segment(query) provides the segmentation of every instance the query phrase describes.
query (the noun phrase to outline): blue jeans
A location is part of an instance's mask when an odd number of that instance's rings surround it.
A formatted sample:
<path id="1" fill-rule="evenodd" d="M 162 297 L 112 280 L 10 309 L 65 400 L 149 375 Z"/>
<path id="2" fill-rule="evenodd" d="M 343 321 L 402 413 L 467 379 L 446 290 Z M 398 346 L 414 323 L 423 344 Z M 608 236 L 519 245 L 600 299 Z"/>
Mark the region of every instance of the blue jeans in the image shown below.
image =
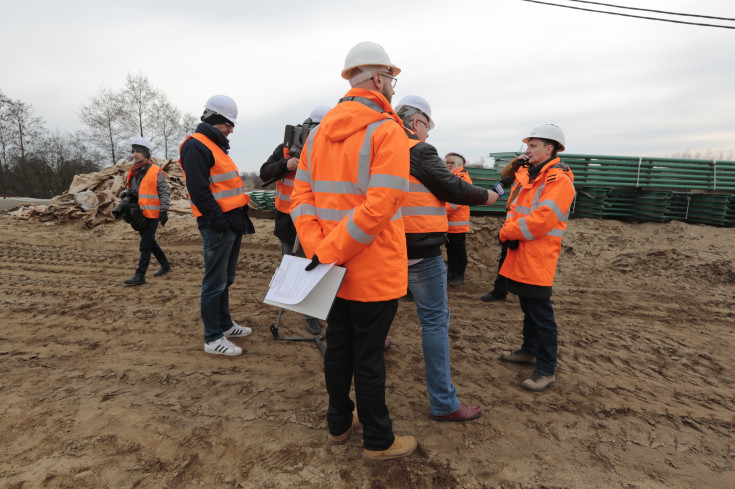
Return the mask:
<path id="1" fill-rule="evenodd" d="M 149 219 L 147 227 L 143 230 L 139 232 L 141 238 L 139 247 L 140 255 L 138 266 L 134 275 L 146 276 L 145 275 L 149 266 L 151 254 L 153 254 L 161 266 L 168 264 L 167 258 L 155 239 L 155 234 L 159 223 L 159 219 Z"/>
<path id="2" fill-rule="evenodd" d="M 537 361 L 535 369 L 543 375 L 554 375 L 557 363 L 557 327 L 550 298 L 535 298 L 519 296 L 520 307 L 524 313 L 523 332 L 523 343 L 520 350 L 524 353 L 535 356 Z"/>
<path id="3" fill-rule="evenodd" d="M 222 337 L 224 332 L 232 327 L 232 322 L 229 309 L 229 287 L 234 283 L 242 236 L 231 231 L 221 233 L 208 227 L 200 227 L 199 230 L 202 237 L 205 270 L 202 282 L 201 297 L 201 314 L 204 325 L 204 336 L 205 342 L 212 342 Z"/>
<path id="4" fill-rule="evenodd" d="M 422 343 L 425 368 L 425 379 L 430 398 L 430 413 L 436 416 L 449 414 L 457 410 L 460 404 L 455 388 L 451 381 L 450 366 L 449 337 L 448 337 L 450 314 L 448 306 L 446 285 L 447 281 L 445 265 L 441 256 L 424 259 L 408 267 L 408 287 L 413 296 L 422 330 Z"/>

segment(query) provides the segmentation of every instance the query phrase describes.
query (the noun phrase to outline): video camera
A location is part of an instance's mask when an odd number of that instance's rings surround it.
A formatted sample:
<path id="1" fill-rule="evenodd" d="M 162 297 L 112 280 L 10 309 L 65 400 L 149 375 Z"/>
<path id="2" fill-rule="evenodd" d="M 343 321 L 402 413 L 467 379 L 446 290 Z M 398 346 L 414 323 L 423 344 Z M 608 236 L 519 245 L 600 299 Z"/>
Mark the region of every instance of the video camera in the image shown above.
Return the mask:
<path id="1" fill-rule="evenodd" d="M 286 125 L 285 128 L 284 139 L 283 143 L 285 148 L 287 148 L 291 157 L 299 158 L 302 149 L 311 130 L 320 124 L 318 122 L 314 122 L 308 117 L 303 123 L 295 126 L 293 125 Z"/>

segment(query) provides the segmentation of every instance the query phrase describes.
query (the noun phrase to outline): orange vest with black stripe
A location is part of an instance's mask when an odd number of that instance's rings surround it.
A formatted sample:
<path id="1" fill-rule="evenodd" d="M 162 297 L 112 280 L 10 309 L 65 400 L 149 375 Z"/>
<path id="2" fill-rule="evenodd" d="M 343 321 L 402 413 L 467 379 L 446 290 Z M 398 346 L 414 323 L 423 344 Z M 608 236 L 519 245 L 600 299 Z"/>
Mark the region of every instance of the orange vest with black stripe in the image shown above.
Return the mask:
<path id="1" fill-rule="evenodd" d="M 275 201 L 275 208 L 281 212 L 288 214 L 290 211 L 291 202 L 290 197 L 293 191 L 295 175 L 296 171 L 290 171 L 278 180 L 276 184 Z M 291 158 L 288 148 L 284 146 L 283 150 L 284 156 L 287 160 Z"/>
<path id="2" fill-rule="evenodd" d="M 469 206 L 463 205 L 459 205 L 451 203 L 446 203 L 446 212 L 448 223 L 448 233 L 466 233 L 469 231 L 470 219 L 470 211 Z M 457 176 L 468 183 L 472 184 L 472 181 L 467 171 L 463 168 L 456 168 L 451 171 Z"/>
<path id="3" fill-rule="evenodd" d="M 446 203 L 440 200 L 421 182 L 414 175 L 409 175 L 409 192 L 401 208 L 401 213 L 403 217 L 404 225 L 406 233 L 418 233 L 447 232 L 448 228 L 448 224 L 446 210 Z M 421 141 L 409 139 L 409 148 L 412 148 Z"/>
<path id="4" fill-rule="evenodd" d="M 161 169 L 152 163 L 141 181 L 138 191 L 138 204 L 142 213 L 146 218 L 155 219 L 159 218 L 160 212 L 160 199 L 157 188 L 158 173 L 162 172 L 165 178 L 165 174 Z M 131 169 L 127 174 L 126 185 L 129 186 L 131 175 Z"/>
<path id="5" fill-rule="evenodd" d="M 499 233 L 499 238 L 503 241 L 519 240 L 518 249 L 509 249 L 499 273 L 508 278 L 521 283 L 542 286 L 552 286 L 561 246 L 562 238 L 566 230 L 571 207 L 575 194 L 573 182 L 574 175 L 566 164 L 556 158 L 548 162 L 531 183 L 527 168 L 522 168 L 516 171 L 514 189 L 521 187 L 517 199 L 512 203 L 504 224 Z"/>
<path id="6" fill-rule="evenodd" d="M 212 152 L 215 162 L 214 166 L 210 170 L 210 190 L 217 203 L 223 212 L 227 212 L 234 209 L 248 205 L 251 198 L 245 194 L 245 190 L 237 167 L 232 159 L 218 146 L 208 138 L 200 133 L 194 133 L 185 140 L 182 145 L 190 138 L 196 139 L 202 143 Z M 195 217 L 200 217 L 202 214 L 190 199 L 191 208 Z M 179 160 L 183 172 L 183 166 Z"/>
<path id="7" fill-rule="evenodd" d="M 346 268 L 346 273 L 337 295 L 342 299 L 363 302 L 387 301 L 401 297 L 407 292 L 408 270 L 405 231 L 400 209 L 408 191 L 410 158 L 407 137 L 402 124 L 383 94 L 354 87 L 324 118 L 318 127 L 310 132 L 302 151 L 291 198 L 292 205 L 290 214 L 307 257 L 317 255 L 322 263 L 336 263 Z"/>

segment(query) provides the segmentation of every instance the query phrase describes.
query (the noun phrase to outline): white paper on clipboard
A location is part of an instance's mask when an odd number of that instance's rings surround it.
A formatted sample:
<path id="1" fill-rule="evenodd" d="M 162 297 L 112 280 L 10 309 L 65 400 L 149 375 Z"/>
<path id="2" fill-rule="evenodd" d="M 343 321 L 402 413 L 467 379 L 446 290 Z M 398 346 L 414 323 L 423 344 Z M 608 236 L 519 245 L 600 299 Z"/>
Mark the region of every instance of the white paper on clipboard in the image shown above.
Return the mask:
<path id="1" fill-rule="evenodd" d="M 303 269 L 309 264 L 311 260 L 290 255 L 285 255 L 280 265 L 274 274 L 263 303 L 265 303 L 325 320 L 327 316 L 346 271 L 343 267 L 336 266 L 332 264 L 320 264 L 314 269 L 307 272 Z"/>

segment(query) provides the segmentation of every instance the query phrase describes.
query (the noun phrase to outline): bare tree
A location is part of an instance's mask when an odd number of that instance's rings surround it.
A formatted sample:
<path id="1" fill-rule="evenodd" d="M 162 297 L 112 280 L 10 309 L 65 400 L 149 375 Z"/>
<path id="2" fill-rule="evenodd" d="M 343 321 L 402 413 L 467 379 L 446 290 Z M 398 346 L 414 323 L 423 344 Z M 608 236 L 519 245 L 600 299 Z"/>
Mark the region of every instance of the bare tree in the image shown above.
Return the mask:
<path id="1" fill-rule="evenodd" d="M 111 157 L 113 165 L 123 153 L 124 144 L 131 136 L 129 128 L 126 122 L 124 103 L 120 95 L 104 88 L 99 91 L 97 96 L 91 98 L 89 102 L 80 108 L 80 119 L 89 129 L 90 139 L 94 145 L 104 150 Z"/>
<path id="2" fill-rule="evenodd" d="M 157 135 L 153 133 L 153 129 L 155 116 L 155 108 L 156 104 L 161 97 L 158 91 L 152 87 L 148 79 L 144 75 L 139 73 L 138 75 L 127 74 L 126 84 L 121 94 L 128 117 L 132 132 L 142 137 L 146 137 L 153 142 Z"/>
<path id="3" fill-rule="evenodd" d="M 154 106 L 154 125 L 158 134 L 165 158 L 169 158 L 169 154 L 175 154 L 176 150 L 182 139 L 181 136 L 182 133 L 181 112 L 170 104 L 164 96 L 159 96 Z"/>

